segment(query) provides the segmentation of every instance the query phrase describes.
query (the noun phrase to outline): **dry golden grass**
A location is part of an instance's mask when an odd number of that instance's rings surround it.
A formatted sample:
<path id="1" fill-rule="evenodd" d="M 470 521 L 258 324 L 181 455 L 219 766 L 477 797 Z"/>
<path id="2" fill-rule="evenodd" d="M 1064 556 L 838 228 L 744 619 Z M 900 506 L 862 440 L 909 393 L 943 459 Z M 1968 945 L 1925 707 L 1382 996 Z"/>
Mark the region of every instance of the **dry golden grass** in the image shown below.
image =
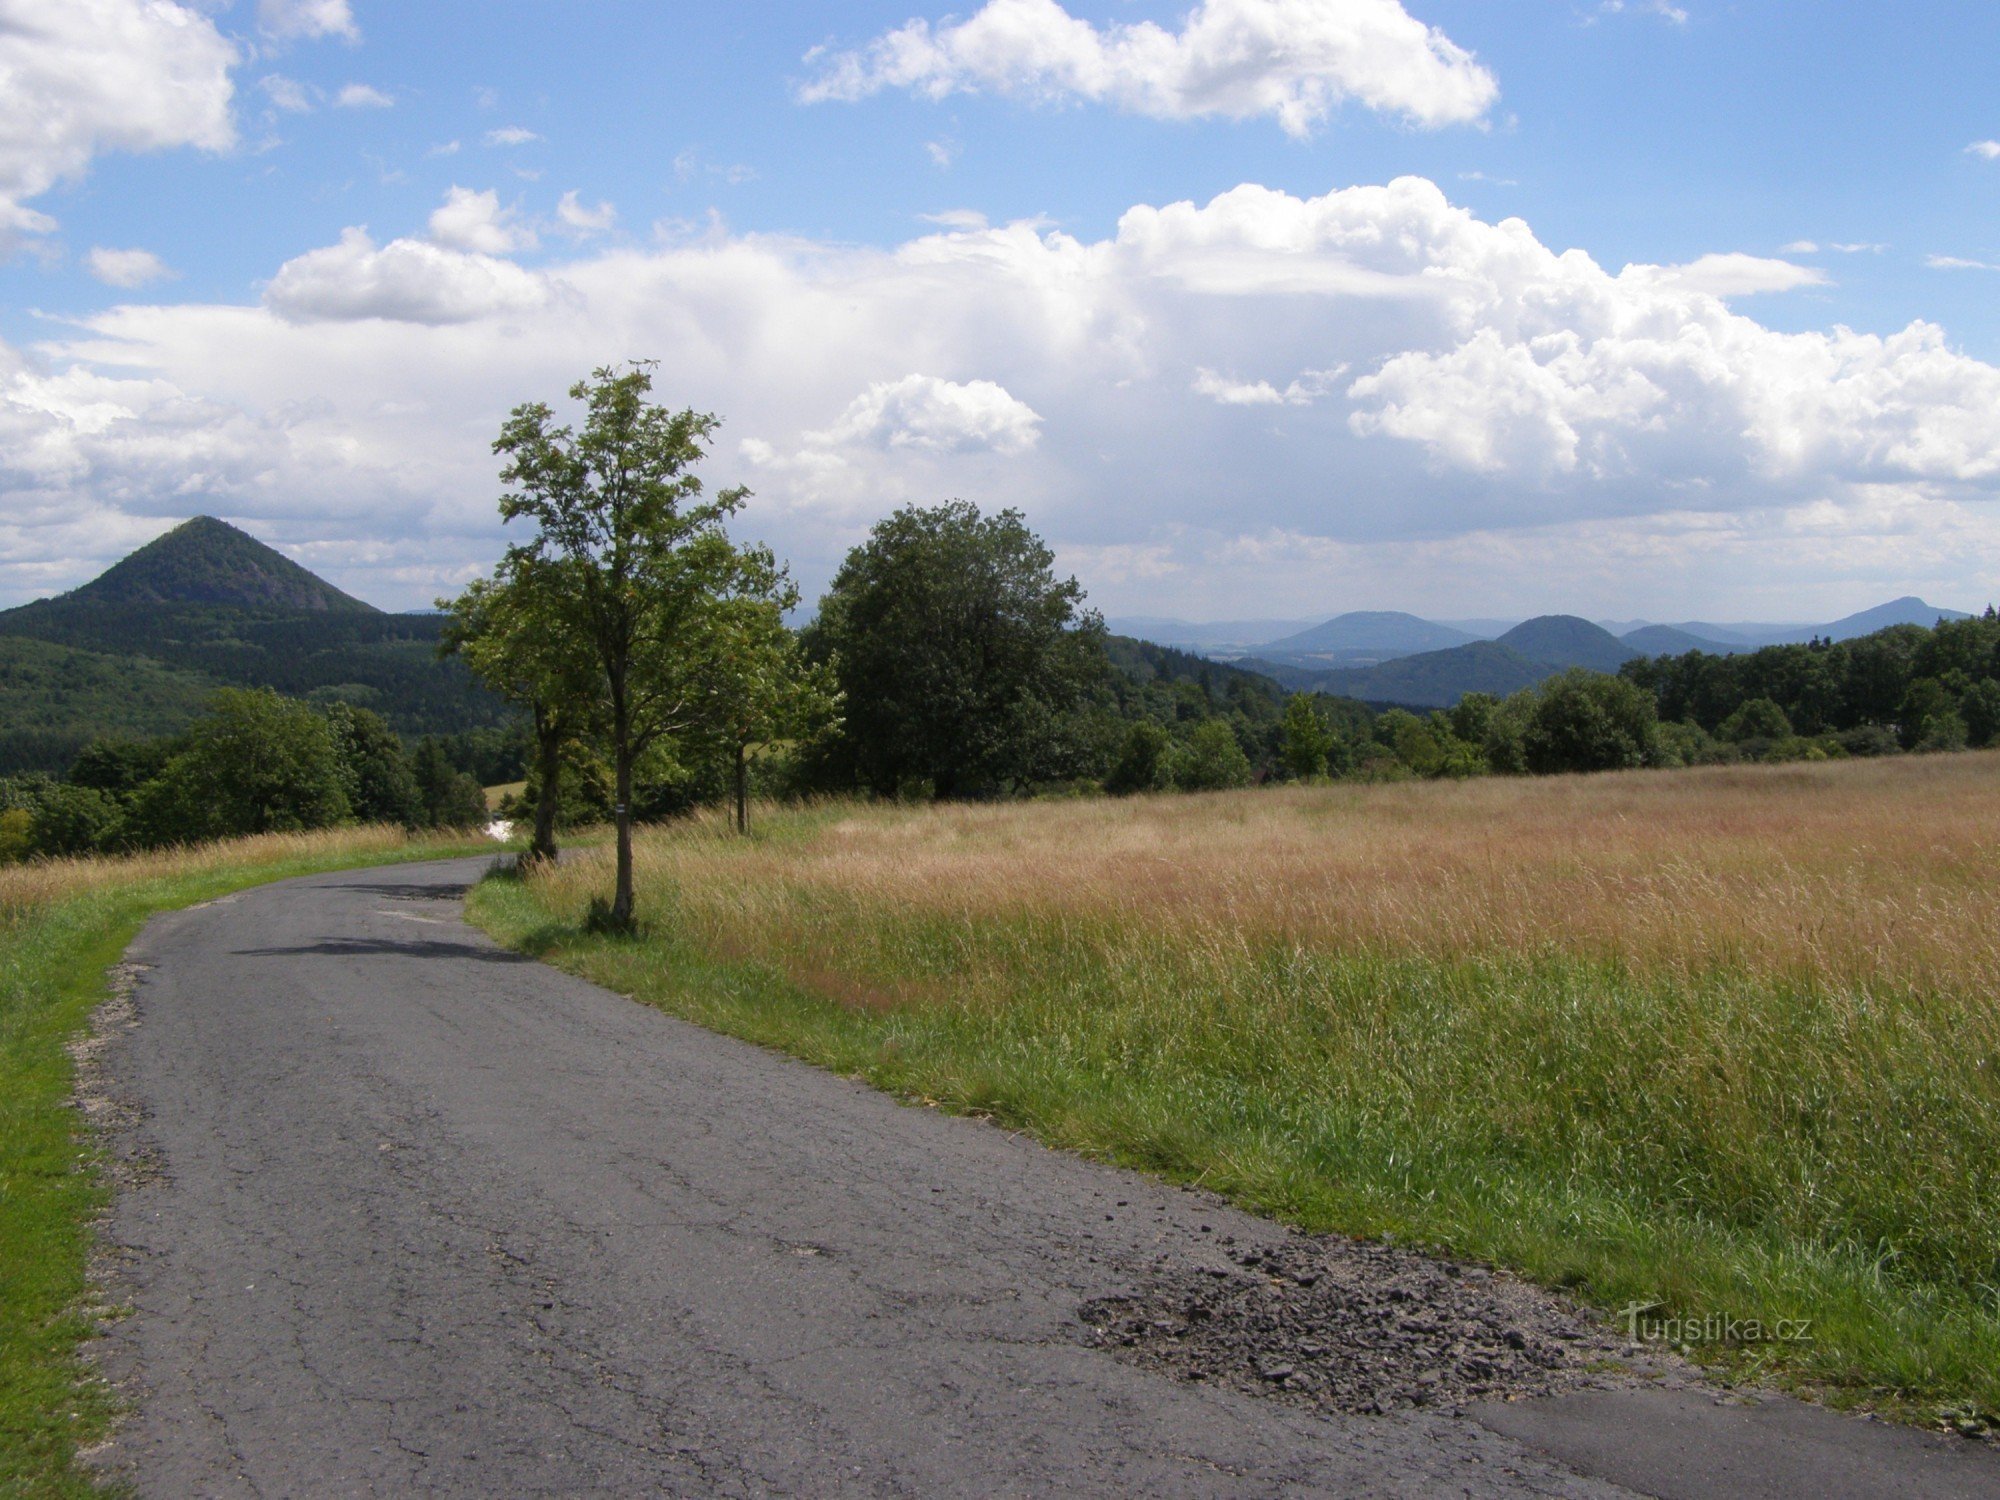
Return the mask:
<path id="1" fill-rule="evenodd" d="M 1275 939 L 1311 949 L 1362 947 L 1430 958 L 1559 952 L 1679 975 L 1718 967 L 1832 985 L 2000 991 L 2000 753 L 1570 778 L 1286 789 L 1246 794 L 925 808 L 836 808 L 819 837 L 734 844 L 720 816 L 641 840 L 641 867 L 653 887 L 670 880 L 699 905 L 721 902 L 748 919 L 782 887 L 814 887 L 865 904 L 980 921 L 1010 915 L 1107 917 L 1128 928 L 1161 928 L 1223 948 Z M 586 861 L 551 879 L 583 885 L 600 878 Z"/>
<path id="2" fill-rule="evenodd" d="M 419 844 L 420 838 L 393 827 L 352 827 L 309 832 L 265 834 L 199 845 L 120 855 L 33 861 L 0 867 L 0 924 L 70 897 L 124 889 L 151 882 L 211 876 L 246 866 L 284 866 L 321 860 L 343 861 L 380 852 L 386 859 Z M 434 834 L 426 842 L 435 845 L 438 841 Z"/>

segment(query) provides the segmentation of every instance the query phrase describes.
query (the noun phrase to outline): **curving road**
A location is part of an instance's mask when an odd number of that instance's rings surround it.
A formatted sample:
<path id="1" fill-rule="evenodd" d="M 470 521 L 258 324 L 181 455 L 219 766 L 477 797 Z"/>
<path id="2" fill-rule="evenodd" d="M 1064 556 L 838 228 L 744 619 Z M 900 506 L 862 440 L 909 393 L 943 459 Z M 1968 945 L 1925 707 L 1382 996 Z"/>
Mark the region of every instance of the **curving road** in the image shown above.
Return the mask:
<path id="1" fill-rule="evenodd" d="M 1578 1396 L 1467 1415 L 1336 1416 L 1214 1382 L 1188 1384 L 1088 1344 L 1077 1309 L 1164 1268 L 1236 1273 L 1243 1248 L 1280 1244 L 1284 1232 L 1197 1195 L 1041 1149 L 999 1129 L 914 1108 L 762 1050 L 709 1034 L 501 950 L 458 921 L 456 900 L 483 862 L 462 861 L 297 879 L 156 920 L 134 948 L 136 1016 L 107 1054 L 115 1091 L 144 1115 L 118 1148 L 129 1167 L 107 1231 L 114 1291 L 135 1307 L 103 1340 L 105 1367 L 128 1388 L 132 1412 L 104 1463 L 147 1495 L 1261 1495 L 1294 1494 L 1516 1495 L 1703 1494 L 2000 1494 L 1988 1454 L 1783 1403 L 1725 1409 L 1700 1390 Z"/>

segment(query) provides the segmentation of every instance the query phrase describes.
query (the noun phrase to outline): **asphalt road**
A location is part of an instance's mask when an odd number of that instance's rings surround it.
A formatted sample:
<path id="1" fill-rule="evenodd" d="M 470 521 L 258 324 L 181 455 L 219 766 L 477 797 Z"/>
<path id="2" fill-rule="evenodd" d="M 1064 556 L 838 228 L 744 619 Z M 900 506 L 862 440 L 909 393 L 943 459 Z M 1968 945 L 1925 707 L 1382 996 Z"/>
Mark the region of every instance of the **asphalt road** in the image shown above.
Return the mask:
<path id="1" fill-rule="evenodd" d="M 692 1027 L 501 950 L 459 922 L 454 900 L 482 863 L 463 861 L 291 880 L 157 920 L 134 947 L 136 1013 L 105 1054 L 112 1090 L 142 1115 L 116 1147 L 128 1169 L 106 1232 L 111 1292 L 134 1307 L 99 1343 L 132 1411 L 103 1463 L 146 1495 L 690 1494 L 1089 1495 L 1456 1495 L 1765 1494 L 2000 1494 L 1988 1453 L 1783 1403 L 1726 1409 L 1701 1390 L 1575 1396 L 1461 1416 L 1438 1408 L 1371 1417 L 1335 1415 L 1217 1381 L 1183 1381 L 1088 1342 L 1077 1310 L 1166 1270 L 1240 1274 L 1244 1249 L 1284 1243 L 1284 1232 L 1205 1197 L 1045 1150 L 991 1126 L 906 1106 L 828 1074 Z"/>

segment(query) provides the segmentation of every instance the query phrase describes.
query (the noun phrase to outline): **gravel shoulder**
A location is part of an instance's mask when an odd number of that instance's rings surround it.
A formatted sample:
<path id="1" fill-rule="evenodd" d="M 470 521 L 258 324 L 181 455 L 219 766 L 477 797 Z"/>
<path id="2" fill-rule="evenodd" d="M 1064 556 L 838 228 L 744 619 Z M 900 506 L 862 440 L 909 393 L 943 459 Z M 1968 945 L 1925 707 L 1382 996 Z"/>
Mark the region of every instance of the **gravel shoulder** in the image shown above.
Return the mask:
<path id="1" fill-rule="evenodd" d="M 1560 1299 L 1493 1272 L 1377 1246 L 1299 1236 L 1200 1194 L 1060 1154 L 976 1121 L 947 1117 L 674 1020 L 498 948 L 458 920 L 456 902 L 482 860 L 290 880 L 156 921 L 133 948 L 128 1012 L 113 1012 L 92 1055 L 94 1111 L 129 1170 L 104 1229 L 106 1293 L 132 1313 L 108 1323 L 98 1353 L 131 1409 L 100 1465 L 144 1494 L 1133 1494 L 1601 1495 L 1674 1492 L 1682 1466 L 1660 1444 L 1635 1468 L 1620 1425 L 1737 1442 L 1739 1493 L 1839 1495 L 1819 1474 L 1861 1472 L 1846 1443 L 1929 1493 L 2000 1494 L 1990 1453 L 1777 1401 L 1757 1410 L 1810 1415 L 1782 1444 L 1760 1436 L 1683 1369 L 1634 1361 L 1611 1334 Z M 1767 1459 L 1793 1488 L 1756 1489 Z"/>

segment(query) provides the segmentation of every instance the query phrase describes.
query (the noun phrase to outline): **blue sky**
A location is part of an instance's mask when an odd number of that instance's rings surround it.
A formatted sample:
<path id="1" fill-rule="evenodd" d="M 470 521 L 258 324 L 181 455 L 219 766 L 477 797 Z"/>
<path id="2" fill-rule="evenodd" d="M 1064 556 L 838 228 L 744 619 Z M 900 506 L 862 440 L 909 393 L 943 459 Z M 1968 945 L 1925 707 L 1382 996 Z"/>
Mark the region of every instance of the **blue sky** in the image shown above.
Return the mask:
<path id="1" fill-rule="evenodd" d="M 456 587 L 498 553 L 490 438 L 511 402 L 551 397 L 596 362 L 659 357 L 662 393 L 728 419 L 710 470 L 758 492 L 745 524 L 789 554 L 810 593 L 883 510 L 952 495 L 1024 508 L 1106 610 L 1225 617 L 1399 607 L 1428 613 L 1827 618 L 1902 592 L 1971 608 L 2000 593 L 2000 145 L 2000 8 L 1966 4 L 1479 3 L 1463 0 L 996 1 L 982 5 L 371 4 L 371 0 L 240 0 L 236 5 L 0 0 L 0 63 L 22 79 L 0 117 L 0 605 L 72 585 L 187 513 L 225 514 L 371 600 L 404 608 Z"/>

